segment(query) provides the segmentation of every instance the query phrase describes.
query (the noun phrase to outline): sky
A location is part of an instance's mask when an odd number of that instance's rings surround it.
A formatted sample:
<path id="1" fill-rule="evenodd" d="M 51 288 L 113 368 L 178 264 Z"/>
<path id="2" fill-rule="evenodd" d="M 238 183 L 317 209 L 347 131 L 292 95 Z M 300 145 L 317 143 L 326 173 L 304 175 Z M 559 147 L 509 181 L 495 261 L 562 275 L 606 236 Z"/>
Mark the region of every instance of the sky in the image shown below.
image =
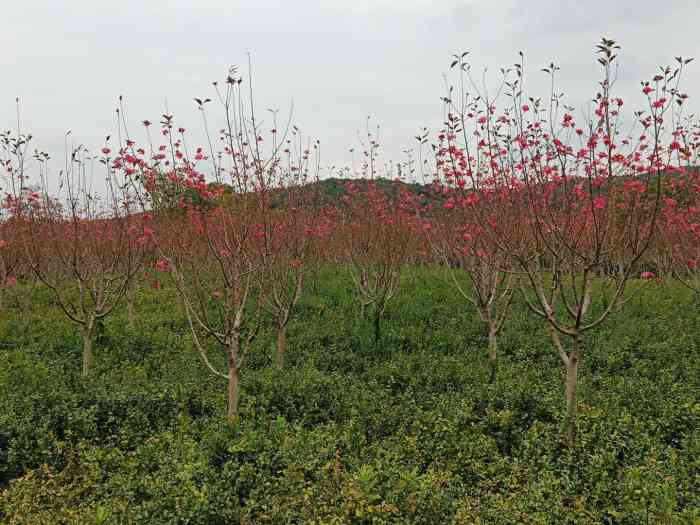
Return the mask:
<path id="1" fill-rule="evenodd" d="M 63 163 L 65 134 L 97 152 L 107 135 L 116 132 L 115 113 L 118 96 L 123 95 L 133 136 L 141 140 L 138 122 L 147 119 L 157 122 L 166 108 L 191 135 L 190 146 L 202 142 L 201 118 L 192 97 L 213 97 L 212 81 L 224 79 L 230 65 L 244 66 L 252 57 L 257 114 L 268 119 L 266 108 L 276 108 L 284 116 L 293 103 L 293 120 L 305 134 L 321 141 L 323 166 L 358 165 L 358 157 L 350 153 L 370 116 L 373 127 L 379 125 L 383 160 L 401 161 L 405 149 L 416 147 L 414 137 L 423 125 L 435 131 L 440 125 L 445 81 L 452 54 L 469 51 L 469 62 L 479 78 L 485 67 L 487 85 L 498 82 L 498 68 L 514 64 L 520 51 L 524 52 L 529 90 L 539 96 L 547 96 L 546 78 L 540 69 L 553 61 L 561 68 L 560 85 L 569 102 L 583 108 L 595 92 L 600 69 L 595 60 L 594 45 L 604 36 L 620 42 L 618 93 L 634 108 L 643 104 L 639 82 L 652 76 L 660 65 L 673 64 L 673 56 L 700 56 L 700 3 L 695 0 L 576 0 L 331 0 L 312 2 L 304 0 L 168 0 L 104 2 L 97 0 L 27 0 L 4 3 L 0 11 L 0 130 L 16 127 L 16 96 L 20 99 L 22 129 L 34 135 L 34 147 L 50 152 L 57 170 Z M 691 97 L 690 110 L 700 110 L 700 102 L 693 98 L 700 81 L 700 60 L 690 64 L 683 85 Z"/>

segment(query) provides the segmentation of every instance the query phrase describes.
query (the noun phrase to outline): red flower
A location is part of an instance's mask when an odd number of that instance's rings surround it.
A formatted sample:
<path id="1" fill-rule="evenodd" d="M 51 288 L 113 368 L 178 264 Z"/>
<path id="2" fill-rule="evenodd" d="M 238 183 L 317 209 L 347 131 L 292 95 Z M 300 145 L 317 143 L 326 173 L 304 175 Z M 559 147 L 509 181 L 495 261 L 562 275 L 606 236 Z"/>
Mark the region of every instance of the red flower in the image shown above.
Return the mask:
<path id="1" fill-rule="evenodd" d="M 655 276 L 654 272 L 646 271 L 644 273 L 643 271 L 640 275 L 641 278 L 647 280 L 653 279 Z"/>
<path id="2" fill-rule="evenodd" d="M 161 259 L 162 260 L 157 261 L 155 267 L 157 271 L 161 271 L 164 272 L 169 270 L 170 268 L 169 262 L 165 260 Z"/>

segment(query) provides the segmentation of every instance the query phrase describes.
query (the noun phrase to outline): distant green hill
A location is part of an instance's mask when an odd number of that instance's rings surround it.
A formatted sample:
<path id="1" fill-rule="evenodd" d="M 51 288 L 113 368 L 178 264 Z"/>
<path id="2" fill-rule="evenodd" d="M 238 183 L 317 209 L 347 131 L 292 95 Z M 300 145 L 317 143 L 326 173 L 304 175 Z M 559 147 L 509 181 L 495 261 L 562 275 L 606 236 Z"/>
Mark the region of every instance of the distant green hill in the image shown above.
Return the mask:
<path id="1" fill-rule="evenodd" d="M 366 190 L 370 182 L 374 182 L 379 188 L 391 196 L 395 196 L 403 191 L 407 191 L 411 194 L 419 197 L 419 202 L 421 206 L 425 206 L 437 201 L 444 200 L 444 198 L 436 195 L 432 186 L 413 182 L 409 183 L 404 181 L 381 178 L 371 180 L 367 179 L 351 179 L 329 178 L 313 182 L 307 186 L 307 190 L 316 194 L 315 201 L 317 205 L 325 205 L 335 203 L 348 194 L 348 186 L 352 184 L 356 185 L 360 191 Z M 283 189 L 282 196 L 286 193 Z"/>

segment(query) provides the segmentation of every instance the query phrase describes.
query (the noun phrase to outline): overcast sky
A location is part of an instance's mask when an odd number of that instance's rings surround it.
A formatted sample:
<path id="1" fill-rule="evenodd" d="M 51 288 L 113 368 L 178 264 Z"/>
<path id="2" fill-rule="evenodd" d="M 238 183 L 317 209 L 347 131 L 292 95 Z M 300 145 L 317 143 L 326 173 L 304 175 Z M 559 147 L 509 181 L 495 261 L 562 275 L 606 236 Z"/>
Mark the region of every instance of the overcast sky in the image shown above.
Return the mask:
<path id="1" fill-rule="evenodd" d="M 36 146 L 47 150 L 61 163 L 63 136 L 69 128 L 74 139 L 98 150 L 105 135 L 114 132 L 114 111 L 119 94 L 126 98 L 132 129 L 143 119 L 157 120 L 167 104 L 179 124 L 195 132 L 202 125 L 192 97 L 212 96 L 211 81 L 224 78 L 229 64 L 244 65 L 250 51 L 254 64 L 256 98 L 263 114 L 268 106 L 285 111 L 294 100 L 294 120 L 305 133 L 321 139 L 325 164 L 346 164 L 367 116 L 380 125 L 385 158 L 400 160 L 402 150 L 415 146 L 413 137 L 420 126 L 438 127 L 441 115 L 442 75 L 449 72 L 450 55 L 468 49 L 474 69 L 490 68 L 495 83 L 498 67 L 512 65 L 521 49 L 525 54 L 530 88 L 546 96 L 540 68 L 553 60 L 561 67 L 561 85 L 571 103 L 584 104 L 594 92 L 598 73 L 593 47 L 603 35 L 621 43 L 619 93 L 633 105 L 642 101 L 638 82 L 654 74 L 657 66 L 672 63 L 673 55 L 700 56 L 700 3 L 696 0 L 557 0 L 330 0 L 313 2 L 302 0 L 169 0 L 104 2 L 97 0 L 3 1 L 0 16 L 0 129 L 14 128 L 15 97 L 20 96 L 24 129 L 33 132 Z M 692 97 L 700 91 L 700 63 L 691 63 L 684 85 Z M 691 109 L 700 109 L 699 101 L 692 100 Z"/>

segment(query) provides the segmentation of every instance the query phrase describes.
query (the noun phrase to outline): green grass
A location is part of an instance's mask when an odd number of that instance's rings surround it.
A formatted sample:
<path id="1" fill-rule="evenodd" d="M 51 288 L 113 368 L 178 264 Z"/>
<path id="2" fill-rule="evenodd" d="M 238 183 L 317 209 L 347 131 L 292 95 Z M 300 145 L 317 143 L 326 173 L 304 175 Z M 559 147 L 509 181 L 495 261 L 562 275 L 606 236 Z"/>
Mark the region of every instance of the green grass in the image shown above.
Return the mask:
<path id="1" fill-rule="evenodd" d="M 257 342 L 250 367 L 244 371 L 241 425 L 232 434 L 225 422 L 225 383 L 209 374 L 193 350 L 186 322 L 171 289 L 143 290 L 138 302 L 141 329 L 128 331 L 123 311 L 107 320 L 95 345 L 96 367 L 88 381 L 80 378 L 81 342 L 76 330 L 62 317 L 44 290 L 32 291 L 32 310 L 22 316 L 11 308 L 3 312 L 0 331 L 0 521 L 11 523 L 281 523 L 466 523 L 503 524 L 521 523 L 696 524 L 700 518 L 700 310 L 690 305 L 690 296 L 674 285 L 649 288 L 587 339 L 580 375 L 579 446 L 569 451 L 560 437 L 564 413 L 562 368 L 542 325 L 518 304 L 501 340 L 500 367 L 496 383 L 487 384 L 486 337 L 476 316 L 436 272 L 408 271 L 401 292 L 389 306 L 381 343 L 373 345 L 371 326 L 357 317 L 349 280 L 326 271 L 314 292 L 305 296 L 289 329 L 287 368 L 279 372 L 270 367 L 275 331 L 265 330 Z"/>

